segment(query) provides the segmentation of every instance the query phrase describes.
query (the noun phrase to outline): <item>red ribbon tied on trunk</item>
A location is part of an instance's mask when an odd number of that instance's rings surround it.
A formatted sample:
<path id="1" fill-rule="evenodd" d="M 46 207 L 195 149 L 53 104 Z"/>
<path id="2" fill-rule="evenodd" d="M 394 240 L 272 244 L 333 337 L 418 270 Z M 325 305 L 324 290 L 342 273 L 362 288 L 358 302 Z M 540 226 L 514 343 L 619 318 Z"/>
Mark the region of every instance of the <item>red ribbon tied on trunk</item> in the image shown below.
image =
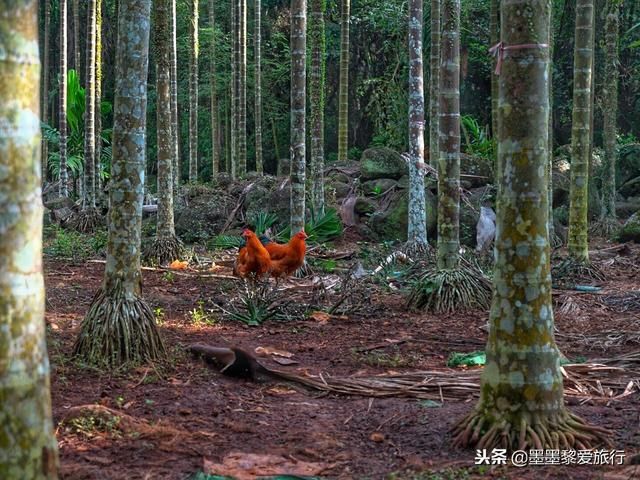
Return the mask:
<path id="1" fill-rule="evenodd" d="M 489 53 L 496 58 L 496 63 L 495 74 L 500 75 L 502 63 L 504 59 L 504 52 L 508 50 L 531 49 L 538 49 L 547 48 L 550 46 L 547 44 L 538 44 L 534 43 L 514 45 L 506 45 L 502 42 L 498 42 L 498 43 L 489 49 Z"/>

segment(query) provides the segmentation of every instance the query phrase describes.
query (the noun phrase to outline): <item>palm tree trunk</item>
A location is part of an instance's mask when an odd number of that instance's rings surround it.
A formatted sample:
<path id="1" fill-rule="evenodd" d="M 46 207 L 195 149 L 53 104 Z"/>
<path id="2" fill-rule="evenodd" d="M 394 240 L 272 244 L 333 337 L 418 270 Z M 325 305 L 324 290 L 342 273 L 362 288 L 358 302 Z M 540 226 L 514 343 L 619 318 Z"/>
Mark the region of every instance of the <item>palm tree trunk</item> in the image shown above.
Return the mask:
<path id="1" fill-rule="evenodd" d="M 500 76 L 499 143 L 499 158 L 503 171 L 510 173 L 502 177 L 497 216 L 496 259 L 494 273 L 494 290 L 485 365 L 482 377 L 480 401 L 474 410 L 456 426 L 454 444 L 489 449 L 495 448 L 522 449 L 533 446 L 537 449 L 568 448 L 589 448 L 607 435 L 605 430 L 590 427 L 566 410 L 563 399 L 563 387 L 558 350 L 555 343 L 551 293 L 550 250 L 548 240 L 548 110 L 549 106 L 548 69 L 549 56 L 548 47 L 513 49 L 505 53 Z M 502 40 L 507 45 L 522 45 L 544 43 L 548 38 L 551 0 L 531 0 L 524 3 L 502 2 Z"/>
<path id="2" fill-rule="evenodd" d="M 491 105 L 492 137 L 494 140 L 498 138 L 498 96 L 499 92 L 498 87 L 498 77 L 492 69 L 491 78 Z M 499 0 L 490 0 L 490 43 L 492 46 L 497 44 L 500 40 L 499 19 Z M 497 176 L 498 180 L 501 177 Z"/>
<path id="3" fill-rule="evenodd" d="M 50 60 L 50 34 L 51 12 L 51 5 L 49 1 L 44 1 L 44 27 L 43 50 L 42 86 L 42 123 L 49 123 L 49 94 L 50 82 L 49 78 Z M 47 178 L 48 150 L 48 143 L 43 138 L 42 145 L 42 176 L 43 184 Z"/>
<path id="4" fill-rule="evenodd" d="M 144 252 L 145 259 L 157 264 L 163 265 L 180 258 L 182 246 L 175 234 L 173 203 L 173 158 L 171 104 L 171 34 L 170 30 L 171 0 L 154 0 L 154 38 L 156 66 L 156 84 L 157 98 L 156 103 L 157 133 L 158 207 L 156 237 Z"/>
<path id="5" fill-rule="evenodd" d="M 58 109 L 60 138 L 59 151 L 59 192 L 60 196 L 69 197 L 68 185 L 69 181 L 67 166 L 67 125 L 66 121 L 67 85 L 67 31 L 68 27 L 67 16 L 67 0 L 60 0 L 59 8 L 60 10 L 60 64 L 59 87 L 59 111 Z"/>
<path id="6" fill-rule="evenodd" d="M 431 166 L 437 169 L 437 161 L 439 153 L 439 142 L 438 138 L 439 134 L 439 98 L 438 93 L 440 66 L 440 39 L 441 19 L 440 4 L 441 0 L 431 0 L 431 19 L 430 24 L 431 28 L 430 63 L 430 98 L 429 133 L 429 156 Z"/>
<path id="7" fill-rule="evenodd" d="M 570 257 L 580 263 L 588 263 L 588 207 L 589 161 L 591 138 L 590 130 L 591 110 L 591 85 L 593 52 L 592 36 L 594 13 L 594 7 L 593 0 L 577 0 L 574 60 L 574 78 L 572 132 L 572 150 L 568 247 Z"/>
<path id="8" fill-rule="evenodd" d="M 113 159 L 111 173 L 109 228 L 104 282 L 88 310 L 74 348 L 75 353 L 89 363 L 113 366 L 156 359 L 164 354 L 164 347 L 156 327 L 153 311 L 142 298 L 141 283 L 140 254 L 145 153 L 148 57 L 151 0 L 120 0 L 116 65 L 116 81 L 113 136 Z"/>
<path id="9" fill-rule="evenodd" d="M 421 167 L 424 163 L 424 90 L 422 50 L 423 18 L 423 0 L 409 0 L 409 33 L 408 37 L 409 57 L 409 171 L 410 182 L 408 209 L 408 244 L 411 249 L 423 250 L 427 247 L 425 191 L 424 176 Z"/>
<path id="10" fill-rule="evenodd" d="M 261 0 L 255 0 L 254 25 L 254 47 L 255 63 L 254 67 L 255 99 L 254 113 L 255 121 L 255 154 L 256 170 L 258 174 L 263 175 L 263 169 L 262 134 L 262 98 L 261 73 Z"/>
<path id="11" fill-rule="evenodd" d="M 3 173 L 0 182 L 0 223 L 2 230 L 0 238 L 0 329 L 2 336 L 0 343 L 0 399 L 0 436 L 3 440 L 0 458 L 0 479 L 56 479 L 58 462 L 57 447 L 52 420 L 50 388 L 50 371 L 45 334 L 45 294 L 42 270 L 42 225 L 43 209 L 41 199 L 40 148 L 31 148 L 40 144 L 40 62 L 38 48 L 38 2 L 34 0 L 2 2 L 0 21 L 0 123 L 0 169 Z"/>
<path id="12" fill-rule="evenodd" d="M 238 109 L 238 152 L 237 174 L 242 178 L 247 172 L 247 135 L 246 116 L 247 72 L 247 0 L 240 0 L 238 21 L 239 31 L 239 63 L 238 72 L 239 76 Z"/>
<path id="13" fill-rule="evenodd" d="M 191 0 L 190 36 L 191 44 L 190 69 L 189 80 L 189 181 L 193 183 L 197 182 L 198 178 L 198 72 L 199 50 L 199 37 L 198 33 L 199 27 L 199 0 Z"/>
<path id="14" fill-rule="evenodd" d="M 95 132 L 96 98 L 95 94 L 96 50 L 96 0 L 88 0 L 87 9 L 86 68 L 85 107 L 84 120 L 85 124 L 84 147 L 84 183 L 83 210 L 95 209 L 96 205 L 95 190 L 95 159 L 96 145 Z"/>
<path id="15" fill-rule="evenodd" d="M 73 29 L 73 47 L 74 61 L 73 65 L 78 75 L 79 80 L 81 77 L 81 60 L 80 37 L 80 17 L 79 0 L 72 0 Z"/>
<path id="16" fill-rule="evenodd" d="M 172 148 L 173 178 L 174 192 L 177 193 L 180 183 L 180 148 L 179 121 L 177 95 L 177 23 L 176 0 L 171 0 L 171 42 L 172 42 L 170 55 L 171 69 L 171 116 Z"/>
<path id="17" fill-rule="evenodd" d="M 438 187 L 438 220 L 437 265 L 440 270 L 456 269 L 459 264 L 459 251 L 460 247 L 459 236 L 460 180 L 460 111 L 459 107 L 460 49 L 460 0 L 444 0 L 442 16 L 442 43 L 439 84 L 439 130 Z"/>
<path id="18" fill-rule="evenodd" d="M 219 171 L 220 159 L 217 130 L 218 113 L 217 109 L 216 88 L 216 60 L 215 56 L 216 46 L 215 17 L 215 0 L 209 0 L 209 9 L 210 23 L 212 31 L 212 50 L 211 73 L 211 128 L 212 150 L 212 179 L 215 178 Z"/>
<path id="19" fill-rule="evenodd" d="M 608 12 L 605 24 L 605 77 L 607 81 L 603 85 L 604 137 L 604 156 L 602 194 L 602 206 L 601 221 L 615 226 L 616 220 L 615 200 L 616 190 L 615 178 L 616 170 L 616 123 L 618 107 L 618 47 L 619 25 L 619 0 L 608 0 Z M 606 233 L 612 233 L 610 228 Z"/>
<path id="20" fill-rule="evenodd" d="M 237 161 L 238 138 L 239 134 L 238 129 L 238 114 L 239 100 L 238 96 L 239 60 L 239 24 L 238 20 L 239 10 L 239 0 L 231 0 L 231 28 L 232 46 L 231 51 L 232 55 L 231 66 L 231 136 L 231 153 L 230 174 L 233 180 L 237 177 Z"/>
<path id="21" fill-rule="evenodd" d="M 305 169 L 306 157 L 305 153 L 306 127 L 306 15 L 307 8 L 306 0 L 291 0 L 291 148 L 291 171 L 290 175 L 291 189 L 291 230 L 292 234 L 304 229 L 305 219 Z"/>
<path id="22" fill-rule="evenodd" d="M 101 114 L 102 92 L 102 29 L 103 25 L 102 18 L 102 0 L 96 0 L 96 32 L 95 85 L 95 140 L 96 150 L 95 148 L 96 182 L 97 187 L 96 198 L 99 203 L 102 196 L 102 119 Z"/>
<path id="23" fill-rule="evenodd" d="M 309 91 L 310 101 L 311 155 L 310 161 L 312 188 L 311 196 L 314 215 L 322 215 L 324 211 L 324 121 L 325 91 L 325 66 L 326 46 L 324 17 L 326 8 L 326 0 L 311 0 L 308 34 L 311 45 L 311 57 Z"/>
<path id="24" fill-rule="evenodd" d="M 350 0 L 341 0 L 341 41 L 340 46 L 339 101 L 338 136 L 338 160 L 342 162 L 347 161 L 348 137 L 348 96 L 349 56 L 349 48 Z"/>

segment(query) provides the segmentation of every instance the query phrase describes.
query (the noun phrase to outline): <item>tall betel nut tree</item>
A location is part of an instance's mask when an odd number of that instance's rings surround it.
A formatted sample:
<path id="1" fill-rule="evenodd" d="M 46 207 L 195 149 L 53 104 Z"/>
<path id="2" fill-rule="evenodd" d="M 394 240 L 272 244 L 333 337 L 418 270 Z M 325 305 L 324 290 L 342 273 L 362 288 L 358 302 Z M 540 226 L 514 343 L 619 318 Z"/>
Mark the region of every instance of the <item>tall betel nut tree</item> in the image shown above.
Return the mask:
<path id="1" fill-rule="evenodd" d="M 547 43 L 550 20 L 551 0 L 528 0 L 516 2 L 502 2 L 501 33 L 504 50 L 499 53 L 503 60 L 499 81 L 499 129 L 498 157 L 503 173 L 498 201 L 496 251 L 489 336 L 486 349 L 486 362 L 482 376 L 480 399 L 474 410 L 457 424 L 454 430 L 454 444 L 465 447 L 521 449 L 582 449 L 608 442 L 610 432 L 602 428 L 591 426 L 567 410 L 564 404 L 559 352 L 555 344 L 551 288 L 548 212 L 548 119 L 549 99 L 548 76 L 549 50 Z"/>

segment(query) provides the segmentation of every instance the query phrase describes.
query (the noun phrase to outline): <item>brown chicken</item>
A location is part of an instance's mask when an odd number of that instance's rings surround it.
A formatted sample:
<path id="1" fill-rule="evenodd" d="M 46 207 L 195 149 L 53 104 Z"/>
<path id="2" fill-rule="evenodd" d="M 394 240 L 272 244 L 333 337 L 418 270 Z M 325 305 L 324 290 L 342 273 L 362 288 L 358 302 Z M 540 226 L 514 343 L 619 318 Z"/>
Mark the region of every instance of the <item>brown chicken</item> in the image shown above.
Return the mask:
<path id="1" fill-rule="evenodd" d="M 234 267 L 233 273 L 238 276 L 244 278 L 251 275 L 259 278 L 270 272 L 272 264 L 269 254 L 255 233 L 249 229 L 245 229 L 242 235 L 246 241 L 245 246 L 241 247 L 238 253 Z"/>
<path id="2" fill-rule="evenodd" d="M 278 244 L 274 242 L 268 243 L 265 247 L 271 258 L 271 275 L 275 278 L 280 278 L 292 275 L 295 271 L 303 265 L 306 251 L 306 245 L 305 241 L 308 237 L 305 232 L 302 230 L 293 236 L 287 244 Z"/>

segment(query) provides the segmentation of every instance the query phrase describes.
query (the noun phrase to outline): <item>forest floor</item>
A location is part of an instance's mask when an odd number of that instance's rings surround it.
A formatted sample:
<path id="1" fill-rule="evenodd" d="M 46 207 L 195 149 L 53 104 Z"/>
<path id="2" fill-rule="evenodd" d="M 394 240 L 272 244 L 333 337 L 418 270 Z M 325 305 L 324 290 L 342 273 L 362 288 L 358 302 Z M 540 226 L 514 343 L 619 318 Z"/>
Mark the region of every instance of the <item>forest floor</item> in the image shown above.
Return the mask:
<path id="1" fill-rule="evenodd" d="M 478 401 L 473 392 L 443 401 L 396 397 L 378 398 L 322 392 L 284 381 L 257 382 L 226 377 L 185 352 L 188 345 L 199 342 L 220 346 L 238 346 L 254 353 L 256 346 L 290 352 L 295 363 L 285 366 L 278 354 L 259 358 L 268 366 L 329 377 L 409 372 L 419 370 L 445 370 L 450 353 L 483 350 L 486 340 L 487 311 L 441 316 L 406 311 L 404 298 L 396 289 L 378 288 L 371 296 L 367 306 L 342 315 L 300 315 L 285 321 L 271 320 L 254 327 L 220 317 L 212 302 L 223 304 L 240 289 L 238 281 L 227 278 L 228 269 L 170 272 L 157 269 L 143 270 L 144 296 L 156 313 L 169 355 L 164 363 L 112 374 L 87 367 L 70 356 L 81 321 L 102 281 L 104 265 L 95 261 L 76 262 L 46 257 L 45 264 L 48 345 L 52 364 L 53 411 L 60 451 L 62 479 L 186 479 L 203 470 L 246 478 L 237 474 L 239 460 L 265 463 L 287 464 L 321 478 L 386 479 L 470 479 L 474 478 L 627 479 L 640 478 L 640 465 L 636 465 L 640 451 L 640 378 L 627 371 L 618 372 L 635 392 L 625 396 L 621 390 L 599 383 L 600 395 L 592 390 L 565 397 L 572 410 L 595 424 L 613 429 L 615 449 L 626 451 L 626 466 L 475 466 L 475 451 L 451 449 L 449 428 Z M 623 255 L 601 260 L 607 276 L 599 292 L 556 291 L 554 296 L 559 349 L 570 359 L 604 359 L 637 354 L 640 346 L 640 247 L 634 246 Z M 101 405 L 118 418 L 89 413 L 72 416 L 83 405 Z M 298 295 L 309 296 L 313 293 L 300 287 Z M 292 280 L 289 285 L 304 285 L 304 280 Z M 353 243 L 346 247 L 361 250 L 362 245 Z"/>

